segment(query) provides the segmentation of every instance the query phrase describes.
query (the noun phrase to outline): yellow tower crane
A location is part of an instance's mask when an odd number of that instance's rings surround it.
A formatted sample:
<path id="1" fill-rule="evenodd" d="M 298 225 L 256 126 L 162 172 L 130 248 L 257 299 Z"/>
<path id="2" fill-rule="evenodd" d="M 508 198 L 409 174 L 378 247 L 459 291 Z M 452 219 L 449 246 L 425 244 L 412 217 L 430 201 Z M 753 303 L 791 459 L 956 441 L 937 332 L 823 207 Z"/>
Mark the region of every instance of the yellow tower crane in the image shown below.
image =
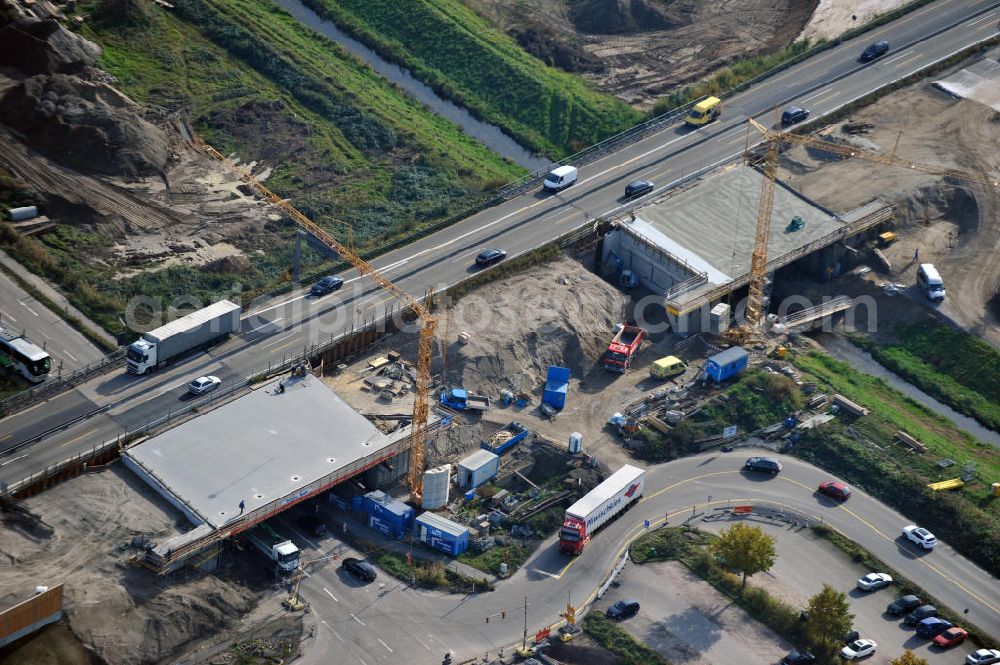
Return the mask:
<path id="1" fill-rule="evenodd" d="M 766 276 L 767 254 L 772 212 L 773 196 L 780 145 L 782 141 L 815 148 L 848 158 L 856 158 L 875 163 L 906 168 L 926 173 L 994 187 L 1000 186 L 1000 176 L 992 176 L 914 162 L 895 156 L 895 150 L 888 155 L 856 147 L 829 142 L 803 135 L 772 131 L 754 119 L 749 117 L 748 123 L 760 132 L 765 139 L 766 153 L 764 164 L 764 176 L 759 204 L 754 248 L 751 261 L 748 302 L 746 309 L 746 324 L 738 329 L 735 337 L 745 341 L 760 324 L 763 318 L 763 305 Z"/>
<path id="2" fill-rule="evenodd" d="M 369 278 L 409 308 L 418 318 L 420 322 L 415 390 L 411 430 L 411 443 L 407 482 L 413 499 L 419 501 L 422 496 L 422 476 L 427 435 L 428 401 L 431 378 L 430 372 L 436 320 L 426 306 L 379 273 L 377 269 L 359 256 L 353 249 L 343 244 L 312 221 L 287 201 L 279 197 L 262 184 L 247 170 L 206 144 L 200 143 L 201 147 L 210 155 L 223 163 L 239 175 L 244 182 L 258 192 L 264 199 L 290 216 L 297 225 L 348 261 L 360 274 Z"/>

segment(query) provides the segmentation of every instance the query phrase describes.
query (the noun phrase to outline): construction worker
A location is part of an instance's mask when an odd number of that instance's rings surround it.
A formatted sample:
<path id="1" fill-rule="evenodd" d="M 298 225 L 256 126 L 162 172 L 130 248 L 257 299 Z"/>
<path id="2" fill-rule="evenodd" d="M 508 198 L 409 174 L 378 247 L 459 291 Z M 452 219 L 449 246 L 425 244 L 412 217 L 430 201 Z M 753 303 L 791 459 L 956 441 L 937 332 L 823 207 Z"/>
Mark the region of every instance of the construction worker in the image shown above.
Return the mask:
<path id="1" fill-rule="evenodd" d="M 240 514 L 243 514 L 245 509 L 245 503 L 242 499 L 239 503 Z"/>

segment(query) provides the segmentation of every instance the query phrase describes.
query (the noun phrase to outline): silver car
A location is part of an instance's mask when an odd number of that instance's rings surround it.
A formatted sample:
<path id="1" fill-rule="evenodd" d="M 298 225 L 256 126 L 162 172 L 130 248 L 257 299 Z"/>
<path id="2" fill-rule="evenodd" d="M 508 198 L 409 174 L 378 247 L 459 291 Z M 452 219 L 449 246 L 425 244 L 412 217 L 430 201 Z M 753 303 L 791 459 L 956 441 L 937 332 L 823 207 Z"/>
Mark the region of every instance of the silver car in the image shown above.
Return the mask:
<path id="1" fill-rule="evenodd" d="M 216 388 L 221 385 L 221 381 L 218 377 L 209 375 L 197 378 L 188 385 L 189 392 L 194 395 L 202 395 Z"/>

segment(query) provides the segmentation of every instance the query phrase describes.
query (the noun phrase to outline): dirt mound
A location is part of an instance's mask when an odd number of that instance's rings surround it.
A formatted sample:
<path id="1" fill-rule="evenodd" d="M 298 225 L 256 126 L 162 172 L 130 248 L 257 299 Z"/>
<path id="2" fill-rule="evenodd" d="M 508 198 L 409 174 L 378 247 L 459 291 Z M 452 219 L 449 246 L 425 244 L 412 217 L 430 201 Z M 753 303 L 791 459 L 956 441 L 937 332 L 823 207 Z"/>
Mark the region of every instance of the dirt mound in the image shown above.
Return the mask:
<path id="1" fill-rule="evenodd" d="M 35 585 L 65 584 L 64 608 L 72 630 L 103 662 L 126 665 L 158 661 L 184 644 L 236 621 L 256 604 L 256 593 L 212 576 L 168 583 L 131 563 L 135 543 L 175 532 L 175 525 L 186 520 L 153 494 L 150 489 L 121 467 L 72 479 L 24 502 L 25 511 L 4 512 L 4 528 L 0 530 L 0 606 L 8 606 L 26 597 Z M 34 515 L 37 527 L 24 523 Z"/>
<path id="2" fill-rule="evenodd" d="M 596 363 L 605 349 L 614 326 L 619 322 L 623 304 L 622 294 L 614 287 L 588 272 L 573 260 L 565 258 L 545 265 L 545 270 L 532 270 L 484 287 L 465 297 L 452 310 L 451 329 L 470 332 L 471 343 L 456 348 L 464 368 L 462 383 L 464 387 L 494 395 L 501 389 L 534 391 L 543 384 L 549 364 L 570 367 L 573 377 L 582 378 L 595 371 Z"/>
<path id="3" fill-rule="evenodd" d="M 685 22 L 677 15 L 686 15 L 690 19 L 690 8 L 686 7 L 671 12 L 667 12 L 667 6 L 675 3 L 659 0 L 575 0 L 569 4 L 569 15 L 575 26 L 581 32 L 593 34 L 627 34 L 672 29 Z"/>
<path id="4" fill-rule="evenodd" d="M 235 256 L 225 256 L 202 265 L 200 269 L 205 272 L 220 274 L 244 274 L 249 273 L 252 269 L 249 259 L 244 256 L 233 255 Z"/>
<path id="5" fill-rule="evenodd" d="M 95 64 L 101 52 L 100 47 L 80 36 L 65 29 L 54 19 L 21 18 L 14 21 L 0 29 L 0 62 L 17 68 L 27 74 L 68 73 L 77 73 Z"/>
<path id="6" fill-rule="evenodd" d="M 0 120 L 23 133 L 33 147 L 82 172 L 129 176 L 154 175 L 163 173 L 171 154 L 168 139 L 164 132 L 142 118 L 136 105 L 113 88 L 103 83 L 85 81 L 70 75 L 55 74 L 29 77 L 7 92 L 0 101 Z"/>

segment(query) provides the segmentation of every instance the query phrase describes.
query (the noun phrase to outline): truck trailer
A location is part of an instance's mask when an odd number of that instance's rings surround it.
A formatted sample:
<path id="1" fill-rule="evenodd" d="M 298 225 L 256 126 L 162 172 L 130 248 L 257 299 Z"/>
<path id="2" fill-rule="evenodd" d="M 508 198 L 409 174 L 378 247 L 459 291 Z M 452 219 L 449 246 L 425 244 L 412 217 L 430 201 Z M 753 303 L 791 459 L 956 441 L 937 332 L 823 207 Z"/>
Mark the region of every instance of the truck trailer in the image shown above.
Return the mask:
<path id="1" fill-rule="evenodd" d="M 576 502 L 566 510 L 563 524 L 560 530 L 559 550 L 564 554 L 577 555 L 581 553 L 585 545 L 597 530 L 636 504 L 643 497 L 645 471 L 630 465 L 625 465 Z"/>
<path id="2" fill-rule="evenodd" d="M 458 410 L 468 411 L 482 413 L 488 410 L 490 406 L 490 397 L 477 395 L 463 389 L 457 388 L 452 389 L 445 391 L 440 394 L 440 401 L 441 405 Z"/>
<path id="3" fill-rule="evenodd" d="M 608 370 L 623 373 L 629 368 L 634 357 L 638 351 L 646 333 L 643 329 L 637 326 L 626 324 L 620 324 L 614 337 L 604 355 L 604 367 Z"/>
<path id="4" fill-rule="evenodd" d="M 153 369 L 162 367 L 172 360 L 192 350 L 204 347 L 216 340 L 236 331 L 240 328 L 240 319 L 241 307 L 227 300 L 223 300 L 150 331 L 143 333 L 141 337 L 127 348 L 126 357 L 126 368 L 129 373 L 141 375 Z"/>
<path id="5" fill-rule="evenodd" d="M 300 550 L 292 541 L 282 536 L 267 524 L 261 524 L 246 532 L 247 539 L 255 548 L 274 564 L 277 571 L 282 575 L 289 575 L 298 569 L 300 564 Z"/>

